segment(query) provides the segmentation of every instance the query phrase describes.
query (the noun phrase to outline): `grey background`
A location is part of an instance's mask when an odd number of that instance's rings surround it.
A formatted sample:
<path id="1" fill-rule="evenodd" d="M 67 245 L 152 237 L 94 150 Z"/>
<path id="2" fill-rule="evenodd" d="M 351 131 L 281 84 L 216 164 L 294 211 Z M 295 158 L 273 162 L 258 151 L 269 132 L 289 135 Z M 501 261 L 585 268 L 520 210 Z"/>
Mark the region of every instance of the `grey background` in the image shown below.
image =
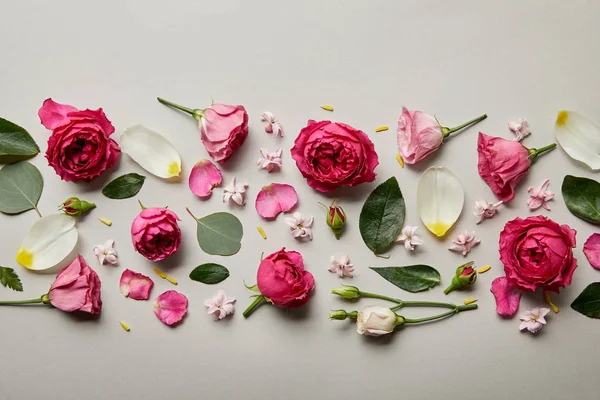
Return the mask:
<path id="1" fill-rule="evenodd" d="M 39 207 L 43 214 L 53 213 L 62 200 L 74 194 L 98 203 L 98 208 L 80 222 L 80 252 L 101 277 L 104 306 L 99 320 L 85 320 L 47 307 L 0 308 L 0 399 L 166 399 L 307 399 L 405 398 L 410 399 L 597 399 L 599 323 L 573 312 L 568 305 L 587 284 L 600 278 L 580 252 L 584 241 L 596 228 L 569 214 L 559 193 L 563 175 L 597 176 L 569 159 L 560 148 L 540 159 L 520 186 L 514 201 L 494 218 L 476 226 L 471 204 L 480 197 L 491 201 L 494 195 L 476 173 L 476 131 L 512 139 L 506 123 L 520 115 L 529 119 L 534 133 L 523 143 L 539 147 L 554 140 L 553 125 L 558 109 L 575 109 L 599 119 L 598 45 L 600 3 L 592 1 L 251 1 L 43 1 L 3 1 L 0 29 L 0 114 L 28 129 L 45 152 L 48 132 L 39 122 L 36 112 L 46 97 L 81 108 L 103 108 L 119 134 L 128 126 L 141 123 L 164 134 L 181 151 L 184 171 L 181 183 L 166 183 L 146 173 L 125 154 L 117 167 L 90 184 L 62 183 L 41 154 L 31 161 L 39 167 L 46 181 Z M 501 320 L 489 290 L 492 279 L 503 274 L 497 251 L 498 234 L 506 221 L 531 214 L 526 206 L 528 186 L 539 184 L 550 177 L 550 190 L 558 193 L 550 212 L 538 212 L 577 229 L 579 266 L 572 285 L 554 297 L 562 312 L 548 316 L 548 325 L 538 336 L 518 332 L 519 319 Z M 157 103 L 156 95 L 193 107 L 207 107 L 211 101 L 245 105 L 250 116 L 250 136 L 238 154 L 223 169 L 226 184 L 234 176 L 249 183 L 247 206 L 230 208 L 245 224 L 242 251 L 229 259 L 205 255 L 196 243 L 194 222 L 184 210 L 187 205 L 198 215 L 227 210 L 218 188 L 209 201 L 199 201 L 187 188 L 187 176 L 194 163 L 207 156 L 193 120 Z M 374 142 L 381 161 L 376 182 L 335 193 L 351 220 L 341 241 L 336 241 L 324 222 L 324 211 L 316 202 L 330 200 L 307 187 L 288 153 L 297 133 L 310 118 L 339 120 L 366 131 Z M 447 300 L 459 303 L 466 297 L 478 297 L 480 308 L 439 323 L 405 329 L 388 338 L 372 339 L 357 336 L 353 324 L 327 321 L 329 309 L 352 309 L 376 303 L 345 304 L 328 293 L 341 280 L 327 271 L 329 257 L 348 253 L 356 267 L 356 278 L 343 281 L 364 289 L 409 299 Z M 103 199 L 99 189 L 111 179 L 129 171 L 149 176 L 138 198 L 147 205 L 168 206 L 180 215 L 184 239 L 178 255 L 157 265 L 180 280 L 177 287 L 155 277 L 151 263 L 133 251 L 128 228 L 139 209 L 135 198 L 123 201 Z M 406 199 L 408 224 L 418 224 L 427 244 L 412 255 L 396 246 L 389 261 L 375 258 L 363 244 L 358 231 L 358 213 L 369 191 L 392 175 L 397 176 Z M 284 247 L 301 251 L 317 282 L 314 297 L 305 308 L 288 312 L 264 305 L 245 321 L 240 313 L 251 301 L 242 281 L 253 283 L 260 255 Z M 466 188 L 463 216 L 448 237 L 437 241 L 420 223 L 416 210 L 416 186 L 420 173 L 429 165 L 445 165 L 457 174 Z M 396 161 L 396 121 L 403 105 L 437 115 L 443 125 L 453 126 L 487 111 L 489 119 L 451 139 L 435 155 L 414 168 L 400 169 Z M 263 222 L 253 208 L 260 187 L 273 181 L 294 184 L 300 196 L 299 211 L 316 217 L 313 242 L 297 243 L 288 235 L 282 217 L 271 223 Z M 152 313 L 152 303 L 127 300 L 118 291 L 119 276 L 125 267 L 148 274 L 156 281 L 151 297 L 173 288 L 189 296 L 189 315 L 175 330 L 160 323 Z M 482 243 L 467 257 L 480 265 L 493 265 L 472 290 L 444 296 L 441 292 L 464 257 L 446 250 L 453 235 L 474 228 Z M 416 263 L 433 264 L 443 275 L 442 285 L 423 294 L 404 293 L 367 269 L 373 265 L 405 265 Z M 31 211 L 18 216 L 1 215 L 0 265 L 12 266 L 20 242 L 37 216 Z M 186 278 L 192 267 L 211 260 L 228 266 L 232 276 L 217 286 L 207 286 Z M 201 302 L 220 288 L 238 299 L 236 315 L 215 323 Z M 1 299 L 33 298 L 47 291 L 54 275 L 33 274 L 18 267 L 26 291 L 19 294 L 0 288 Z M 270 174 L 254 168 L 261 147 L 285 149 L 283 172 Z M 114 237 L 121 261 L 118 267 L 98 266 L 91 248 Z M 284 123 L 285 137 L 277 140 L 264 133 L 259 113 L 270 109 Z M 522 310 L 545 305 L 540 292 L 523 298 Z M 255 230 L 260 223 L 270 236 L 265 242 Z M 112 218 L 113 227 L 103 226 L 96 217 Z M 333 104 L 333 114 L 319 109 L 320 104 Z M 117 321 L 129 322 L 132 332 L 124 332 Z M 389 132 L 373 133 L 379 125 L 390 125 Z M 422 316 L 430 310 L 405 314 Z"/>

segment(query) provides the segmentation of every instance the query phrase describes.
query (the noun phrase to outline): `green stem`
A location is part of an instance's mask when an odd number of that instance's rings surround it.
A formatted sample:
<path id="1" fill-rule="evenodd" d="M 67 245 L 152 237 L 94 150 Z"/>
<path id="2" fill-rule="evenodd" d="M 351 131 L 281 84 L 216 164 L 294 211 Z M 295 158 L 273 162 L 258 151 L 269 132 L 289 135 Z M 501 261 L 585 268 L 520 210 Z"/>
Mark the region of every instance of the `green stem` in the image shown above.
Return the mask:
<path id="1" fill-rule="evenodd" d="M 457 307 L 455 304 L 440 302 L 415 301 L 403 301 L 402 304 L 404 306 L 408 306 L 417 307 L 421 306 L 426 307 L 442 307 L 447 308 L 454 309 Z"/>
<path id="2" fill-rule="evenodd" d="M 528 150 L 530 159 L 534 160 L 539 156 L 546 152 L 554 149 L 558 145 L 555 143 L 553 143 L 546 146 L 539 148 L 534 148 L 528 149 L 530 148 L 524 147 Z"/>
<path id="3" fill-rule="evenodd" d="M 197 110 L 192 109 L 164 99 L 157 97 L 157 100 L 161 103 L 174 108 L 185 112 L 188 113 L 193 116 L 195 115 Z"/>
<path id="4" fill-rule="evenodd" d="M 47 295 L 44 295 L 39 298 L 27 300 L 7 301 L 0 301 L 0 305 L 21 305 L 30 304 L 43 303 L 47 303 L 50 301 L 47 299 Z"/>
<path id="5" fill-rule="evenodd" d="M 440 314 L 429 317 L 422 318 L 416 319 L 409 319 L 405 318 L 405 323 L 410 324 L 414 324 L 426 322 L 444 318 L 458 313 L 462 311 L 477 309 L 477 304 L 470 304 L 463 306 L 456 306 L 453 310 Z"/>
<path id="6" fill-rule="evenodd" d="M 462 129 L 468 126 L 481 121 L 487 118 L 487 114 L 484 114 L 480 116 L 462 124 L 453 128 L 441 127 L 443 136 L 444 139 L 452 133 Z"/>
<path id="7" fill-rule="evenodd" d="M 188 207 L 186 207 L 187 212 L 197 221 L 198 219 L 196 218 Z"/>
<path id="8" fill-rule="evenodd" d="M 265 297 L 262 295 L 258 295 L 253 302 L 243 313 L 244 318 L 245 318 L 249 317 L 252 312 L 265 301 Z"/>
<path id="9" fill-rule="evenodd" d="M 42 218 L 42 216 L 39 210 L 36 205 L 33 205 L 33 207 L 39 217 Z"/>
<path id="10" fill-rule="evenodd" d="M 404 304 L 402 300 L 393 298 L 386 296 L 373 293 L 365 292 L 360 291 L 360 297 L 371 298 L 384 300 L 400 304 Z"/>

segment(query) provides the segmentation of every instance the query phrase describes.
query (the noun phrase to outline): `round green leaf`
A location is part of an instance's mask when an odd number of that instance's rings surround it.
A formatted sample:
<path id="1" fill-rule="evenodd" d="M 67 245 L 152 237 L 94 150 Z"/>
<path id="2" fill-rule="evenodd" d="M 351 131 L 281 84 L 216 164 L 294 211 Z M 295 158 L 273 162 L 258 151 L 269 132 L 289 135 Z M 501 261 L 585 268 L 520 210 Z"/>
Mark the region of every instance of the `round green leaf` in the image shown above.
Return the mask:
<path id="1" fill-rule="evenodd" d="M 25 161 L 17 162 L 6 166 L 0 170 L 0 212 L 8 214 L 17 214 L 35 208 L 40 198 L 43 187 L 43 179 L 38 169 L 33 165 Z"/>
<path id="2" fill-rule="evenodd" d="M 441 279 L 439 272 L 433 267 L 425 265 L 410 265 L 412 266 L 396 267 L 369 267 L 374 271 L 391 283 L 402 289 L 413 293 L 422 291 L 433 287 L 439 283 Z"/>
<path id="3" fill-rule="evenodd" d="M 221 265 L 213 263 L 207 263 L 201 265 L 197 267 L 191 272 L 189 276 L 192 280 L 207 284 L 214 284 L 219 283 L 229 277 L 229 272 L 227 268 Z"/>
<path id="4" fill-rule="evenodd" d="M 129 173 L 116 178 L 110 182 L 102 189 L 102 193 L 107 197 L 113 199 L 126 199 L 135 196 L 141 189 L 145 181 L 146 177 L 135 173 Z"/>
<path id="5" fill-rule="evenodd" d="M 27 159 L 32 157 L 39 153 L 40 149 L 34 140 L 25 129 L 5 119 L 0 118 L 0 163 L 6 164 Z"/>
<path id="6" fill-rule="evenodd" d="M 204 252 L 211 255 L 216 255 L 229 256 L 237 253 L 241 247 L 241 241 L 243 234 L 243 228 L 241 223 L 238 218 L 231 214 L 226 212 L 220 212 L 211 214 L 197 220 L 197 237 L 199 245 Z"/>

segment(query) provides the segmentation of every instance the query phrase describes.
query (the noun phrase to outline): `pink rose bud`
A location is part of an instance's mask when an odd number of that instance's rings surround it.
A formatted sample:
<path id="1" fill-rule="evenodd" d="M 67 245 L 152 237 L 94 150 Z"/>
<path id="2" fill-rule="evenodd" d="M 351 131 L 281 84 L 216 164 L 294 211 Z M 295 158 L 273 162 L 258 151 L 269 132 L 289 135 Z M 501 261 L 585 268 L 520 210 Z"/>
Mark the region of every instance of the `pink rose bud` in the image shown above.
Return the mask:
<path id="1" fill-rule="evenodd" d="M 80 254 L 71 264 L 60 271 L 57 276 L 48 294 L 49 303 L 55 307 L 63 311 L 68 312 L 80 311 L 92 314 L 100 314 L 102 305 L 101 296 L 101 283 L 96 272 L 89 267 Z"/>
<path id="2" fill-rule="evenodd" d="M 81 200 L 76 197 L 71 197 L 63 202 L 63 204 L 58 208 L 62 211 L 67 215 L 74 216 L 79 216 L 84 214 L 97 206 L 93 203 L 91 203 L 84 200 Z"/>
<path id="3" fill-rule="evenodd" d="M 477 279 L 477 273 L 473 266 L 473 262 L 472 261 L 458 267 L 450 285 L 444 290 L 444 293 L 447 294 L 454 290 L 473 285 Z"/>
<path id="4" fill-rule="evenodd" d="M 328 207 L 321 203 L 320 204 L 327 209 L 326 222 L 333 232 L 336 238 L 339 239 L 341 235 L 343 229 L 346 223 L 346 215 L 343 209 L 339 206 L 335 206 L 335 198 L 329 207 Z"/>
<path id="5" fill-rule="evenodd" d="M 171 255 L 177 251 L 181 242 L 181 231 L 177 223 L 179 219 L 177 215 L 172 211 L 165 208 L 144 208 L 133 221 L 131 229 L 132 240 L 135 250 L 148 259 L 154 261 L 160 261 Z"/>

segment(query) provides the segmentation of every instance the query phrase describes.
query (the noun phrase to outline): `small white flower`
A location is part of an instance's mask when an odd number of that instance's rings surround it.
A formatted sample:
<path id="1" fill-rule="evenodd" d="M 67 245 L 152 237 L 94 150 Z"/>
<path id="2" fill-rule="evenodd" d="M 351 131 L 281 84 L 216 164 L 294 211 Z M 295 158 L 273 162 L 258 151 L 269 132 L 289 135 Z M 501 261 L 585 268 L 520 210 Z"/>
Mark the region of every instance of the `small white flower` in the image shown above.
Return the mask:
<path id="1" fill-rule="evenodd" d="M 233 314 L 234 310 L 234 304 L 236 299 L 232 298 L 228 298 L 225 293 L 221 289 L 210 299 L 204 300 L 204 305 L 208 308 L 207 310 L 208 314 L 212 314 L 217 315 L 219 320 L 223 319 L 228 315 Z"/>
<path id="2" fill-rule="evenodd" d="M 480 240 L 476 238 L 474 231 L 470 232 L 466 231 L 464 233 L 458 234 L 457 238 L 453 240 L 449 250 L 454 251 L 458 251 L 462 252 L 462 255 L 465 256 L 469 253 L 472 247 L 480 243 Z"/>
<path id="3" fill-rule="evenodd" d="M 528 207 L 532 210 L 536 210 L 541 207 L 544 207 L 546 210 L 551 211 L 546 201 L 552 200 L 556 194 L 547 190 L 550 180 L 546 179 L 539 188 L 531 187 L 528 190 L 530 197 L 527 203 Z"/>
<path id="4" fill-rule="evenodd" d="M 109 239 L 102 245 L 96 245 L 93 250 L 96 257 L 101 265 L 108 263 L 114 265 L 118 263 L 118 255 L 114 247 L 114 239 Z"/>
<path id="5" fill-rule="evenodd" d="M 424 241 L 420 237 L 415 234 L 418 228 L 417 226 L 408 226 L 408 225 L 403 228 L 401 233 L 395 240 L 396 244 L 397 243 L 403 242 L 406 249 L 410 251 L 415 250 L 415 246 L 423 245 Z"/>
<path id="6" fill-rule="evenodd" d="M 245 195 L 248 184 L 246 183 L 238 185 L 236 183 L 236 179 L 234 176 L 230 184 L 224 188 L 223 197 L 223 202 L 230 203 L 232 199 L 236 204 L 241 206 L 245 204 Z"/>
<path id="7" fill-rule="evenodd" d="M 528 121 L 524 118 L 519 118 L 515 121 L 508 122 L 509 129 L 516 135 L 515 141 L 520 141 L 531 134 L 529 127 Z"/>
<path id="8" fill-rule="evenodd" d="M 261 148 L 260 150 L 262 157 L 258 159 L 257 164 L 260 168 L 265 169 L 270 173 L 276 168 L 282 168 L 282 149 L 280 148 L 273 152 L 268 152 L 266 148 Z"/>
<path id="9" fill-rule="evenodd" d="M 492 218 L 495 214 L 498 208 L 504 201 L 499 201 L 495 203 L 489 203 L 485 200 L 479 200 L 474 203 L 474 211 L 473 213 L 478 219 L 476 223 L 478 224 L 482 222 L 486 218 Z"/>
<path id="10" fill-rule="evenodd" d="M 523 313 L 519 317 L 521 321 L 519 328 L 522 331 L 526 329 L 532 333 L 538 333 L 547 322 L 544 317 L 549 313 L 550 309 L 546 308 L 539 308 L 539 307 Z"/>
<path id="11" fill-rule="evenodd" d="M 330 260 L 331 266 L 328 270 L 333 273 L 337 273 L 340 278 L 347 277 L 353 278 L 354 265 L 350 263 L 349 255 L 345 255 L 338 261 L 332 256 Z"/>
<path id="12" fill-rule="evenodd" d="M 283 137 L 283 129 L 281 124 L 271 112 L 267 111 L 261 114 L 261 121 L 265 121 L 268 123 L 265 127 L 265 132 L 271 134 L 275 137 L 279 136 Z"/>
<path id="13" fill-rule="evenodd" d="M 295 212 L 292 217 L 288 217 L 283 220 L 290 228 L 291 234 L 294 238 L 299 239 L 310 238 L 308 239 L 312 240 L 312 231 L 311 227 L 313 223 L 314 218 L 312 216 L 305 219 L 300 212 Z"/>

